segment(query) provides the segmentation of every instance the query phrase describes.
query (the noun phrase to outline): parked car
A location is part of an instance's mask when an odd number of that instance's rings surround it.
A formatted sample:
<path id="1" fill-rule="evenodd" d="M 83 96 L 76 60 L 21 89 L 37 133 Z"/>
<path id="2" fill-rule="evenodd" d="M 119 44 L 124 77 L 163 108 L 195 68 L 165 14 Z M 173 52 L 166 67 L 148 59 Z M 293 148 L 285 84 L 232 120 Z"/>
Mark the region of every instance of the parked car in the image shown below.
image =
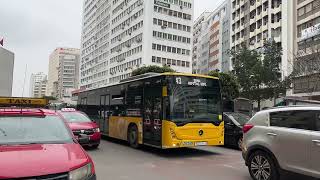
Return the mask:
<path id="1" fill-rule="evenodd" d="M 258 112 L 243 128 L 244 137 L 243 144 L 243 156 L 251 176 L 255 180 L 278 180 L 282 171 L 287 171 L 297 173 L 311 177 L 320 178 L 320 111 L 320 107 L 283 107 Z"/>
<path id="2" fill-rule="evenodd" d="M 81 143 L 81 145 L 85 146 L 89 146 L 97 149 L 100 144 L 101 139 L 101 135 L 100 130 L 97 124 L 91 120 L 90 119 L 86 114 L 80 111 L 78 111 L 72 108 L 64 108 L 58 113 L 62 116 L 61 117 L 65 119 L 71 129 L 73 133 L 76 137 L 82 136 L 84 135 L 89 137 L 89 142 L 85 143 Z"/>
<path id="3" fill-rule="evenodd" d="M 53 111 L 38 109 L 0 109 L 0 179 L 64 179 L 77 180 L 81 179 L 88 180 L 96 180 L 94 164 L 90 157 L 73 136 L 68 126 L 62 118 Z M 81 137 L 78 142 L 87 142 L 89 138 Z"/>
<path id="4" fill-rule="evenodd" d="M 224 120 L 225 124 L 225 145 L 238 147 L 240 150 L 242 146 L 243 133 L 242 130 L 244 124 L 248 122 L 250 119 L 250 117 L 244 114 L 235 112 L 225 112 L 223 115 Z"/>

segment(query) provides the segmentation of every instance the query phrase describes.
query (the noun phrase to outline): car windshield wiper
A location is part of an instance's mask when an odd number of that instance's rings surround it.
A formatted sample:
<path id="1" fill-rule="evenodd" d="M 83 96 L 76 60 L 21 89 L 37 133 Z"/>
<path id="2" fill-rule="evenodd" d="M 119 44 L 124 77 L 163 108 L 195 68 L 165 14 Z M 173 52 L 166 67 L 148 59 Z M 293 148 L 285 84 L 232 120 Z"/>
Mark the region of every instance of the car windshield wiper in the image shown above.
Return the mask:
<path id="1" fill-rule="evenodd" d="M 7 136 L 6 132 L 2 129 L 0 127 L 0 132 L 5 136 Z"/>

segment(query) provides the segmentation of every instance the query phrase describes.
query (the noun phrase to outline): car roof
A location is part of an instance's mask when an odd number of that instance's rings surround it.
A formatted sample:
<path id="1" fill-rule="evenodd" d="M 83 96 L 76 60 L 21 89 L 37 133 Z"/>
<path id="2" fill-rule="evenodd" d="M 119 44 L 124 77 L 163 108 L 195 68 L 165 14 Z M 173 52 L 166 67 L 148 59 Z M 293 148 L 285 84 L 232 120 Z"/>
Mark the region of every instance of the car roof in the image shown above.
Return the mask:
<path id="1" fill-rule="evenodd" d="M 10 115 L 19 116 L 21 115 L 22 116 L 43 115 L 41 116 L 52 115 L 57 115 L 57 113 L 55 111 L 46 109 L 38 108 L 20 108 L 14 107 L 12 108 L 0 108 L 0 116 L 6 116 Z"/>
<path id="2" fill-rule="evenodd" d="M 281 111 L 293 111 L 310 110 L 319 110 L 320 112 L 320 106 L 282 106 L 280 107 L 275 107 L 264 110 L 262 110 L 258 112 L 257 113 L 257 114 L 264 113 L 280 112 Z"/>

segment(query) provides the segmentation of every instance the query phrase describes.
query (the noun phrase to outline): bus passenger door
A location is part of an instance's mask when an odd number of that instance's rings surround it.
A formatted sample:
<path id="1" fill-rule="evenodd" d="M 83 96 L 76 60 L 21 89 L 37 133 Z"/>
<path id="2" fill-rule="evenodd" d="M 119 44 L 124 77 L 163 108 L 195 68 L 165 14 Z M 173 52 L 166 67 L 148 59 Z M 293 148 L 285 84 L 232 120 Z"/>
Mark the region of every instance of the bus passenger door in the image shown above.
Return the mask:
<path id="1" fill-rule="evenodd" d="M 162 107 L 162 87 L 158 86 L 146 86 L 144 90 L 144 107 L 143 134 L 143 140 L 144 144 L 160 147 L 161 147 L 161 143 L 162 129 L 161 131 L 162 125 L 162 119 L 161 115 Z"/>
<path id="2" fill-rule="evenodd" d="M 108 135 L 109 131 L 109 120 L 110 112 L 109 114 L 110 104 L 110 95 L 103 95 L 101 96 L 100 97 L 100 116 L 98 124 L 101 131 L 101 133 Z"/>

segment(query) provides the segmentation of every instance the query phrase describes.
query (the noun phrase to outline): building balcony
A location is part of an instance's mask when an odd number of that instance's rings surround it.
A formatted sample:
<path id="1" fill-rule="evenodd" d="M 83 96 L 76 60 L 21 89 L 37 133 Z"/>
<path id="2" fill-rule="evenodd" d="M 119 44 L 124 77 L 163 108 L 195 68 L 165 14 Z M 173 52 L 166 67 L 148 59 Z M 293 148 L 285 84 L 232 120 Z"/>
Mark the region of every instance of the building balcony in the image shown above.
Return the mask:
<path id="1" fill-rule="evenodd" d="M 240 6 L 244 5 L 244 0 L 240 0 Z"/>
<path id="2" fill-rule="evenodd" d="M 276 43 L 277 42 L 281 42 L 281 35 L 280 35 L 273 37 Z"/>
<path id="3" fill-rule="evenodd" d="M 264 17 L 268 15 L 268 10 L 266 10 L 264 11 L 263 9 L 261 14 L 263 18 Z"/>
<path id="4" fill-rule="evenodd" d="M 256 49 L 255 46 L 255 44 L 250 44 L 249 49 L 254 50 L 252 49 Z"/>
<path id="5" fill-rule="evenodd" d="M 251 32 L 250 33 L 250 38 L 254 36 L 255 36 L 255 31 Z"/>
<path id="6" fill-rule="evenodd" d="M 258 27 L 255 29 L 255 34 L 263 33 L 262 32 L 262 26 Z"/>
<path id="7" fill-rule="evenodd" d="M 281 11 L 282 5 L 280 4 L 279 6 L 271 9 L 271 13 L 276 14 Z"/>
<path id="8" fill-rule="evenodd" d="M 256 20 L 262 19 L 263 15 L 262 17 L 262 12 L 259 12 L 261 13 L 256 15 Z"/>
<path id="9" fill-rule="evenodd" d="M 278 29 L 277 28 L 281 27 L 281 19 L 280 21 L 272 23 L 272 26 L 270 26 L 274 29 Z"/>
<path id="10" fill-rule="evenodd" d="M 256 22 L 256 19 L 254 18 L 251 19 L 250 17 L 250 25 Z"/>
<path id="11" fill-rule="evenodd" d="M 252 4 L 250 4 L 250 11 L 256 9 L 256 3 Z"/>
<path id="12" fill-rule="evenodd" d="M 259 42 L 258 40 L 255 44 L 255 49 L 257 49 L 263 47 L 263 41 L 261 39 Z"/>
<path id="13" fill-rule="evenodd" d="M 235 17 L 235 22 L 239 21 L 240 19 L 240 15 L 239 15 Z"/>
<path id="14" fill-rule="evenodd" d="M 240 38 L 239 38 L 238 42 L 239 40 L 239 44 L 241 44 L 243 41 L 244 43 L 244 37 Z"/>
<path id="15" fill-rule="evenodd" d="M 263 32 L 267 30 L 268 30 L 268 23 L 264 25 L 262 25 L 262 30 Z"/>
<path id="16" fill-rule="evenodd" d="M 262 0 L 256 0 L 256 7 L 260 6 L 261 4 L 262 6 Z"/>
<path id="17" fill-rule="evenodd" d="M 240 24 L 240 31 L 244 29 L 244 27 L 245 29 L 244 24 Z"/>

